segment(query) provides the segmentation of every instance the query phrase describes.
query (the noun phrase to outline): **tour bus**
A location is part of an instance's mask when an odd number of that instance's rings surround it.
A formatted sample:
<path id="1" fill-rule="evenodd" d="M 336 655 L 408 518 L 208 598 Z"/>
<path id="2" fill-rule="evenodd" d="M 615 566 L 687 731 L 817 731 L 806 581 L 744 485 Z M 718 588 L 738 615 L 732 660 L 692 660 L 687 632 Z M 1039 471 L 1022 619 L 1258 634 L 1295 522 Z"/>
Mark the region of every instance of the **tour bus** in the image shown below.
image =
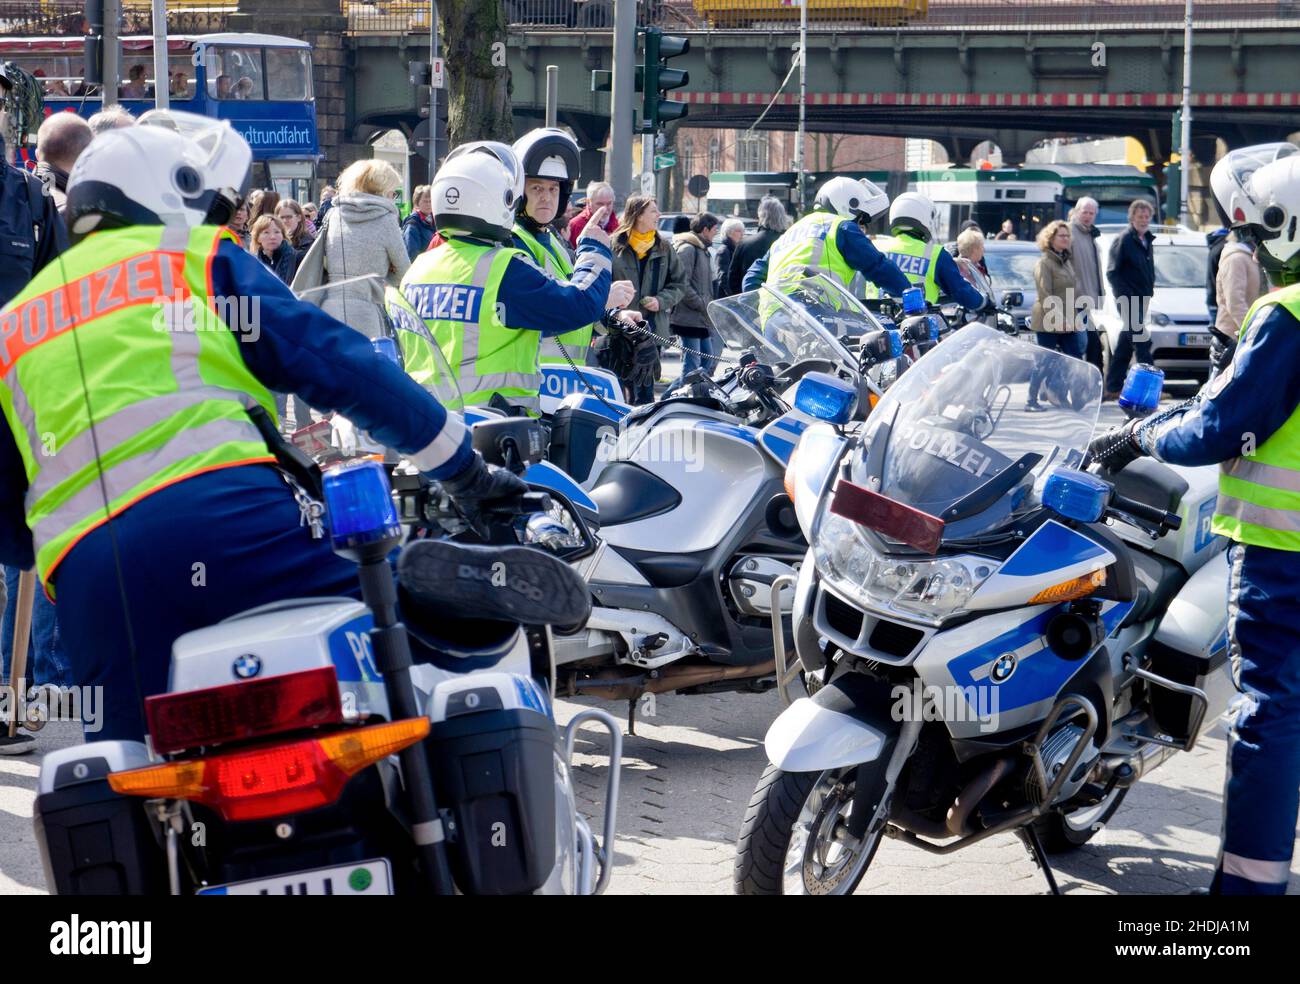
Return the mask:
<path id="1" fill-rule="evenodd" d="M 1065 218 L 1080 198 L 1088 196 L 1099 201 L 1098 223 L 1125 223 L 1130 202 L 1140 198 L 1150 201 L 1158 221 L 1161 214 L 1161 203 L 1154 177 L 1130 165 L 1076 164 L 1038 164 L 994 169 L 950 168 L 914 171 L 909 176 L 909 189 L 926 195 L 939 207 L 940 219 L 939 239 L 954 240 L 963 222 L 971 218 L 988 234 L 996 233 L 1006 219 L 1012 219 L 1018 238 L 1031 239 L 1041 226 L 1054 219 Z"/>
<path id="2" fill-rule="evenodd" d="M 312 82 L 311 45 L 300 40 L 250 32 L 171 36 L 168 41 L 168 84 L 171 108 L 228 120 L 249 143 L 254 153 L 253 187 L 272 187 L 284 197 L 308 199 L 320 154 Z M 101 88 L 83 83 L 83 37 L 34 37 L 30 38 L 0 38 L 0 61 L 13 61 L 44 84 L 45 112 L 73 111 L 88 117 L 103 108 Z M 129 36 L 121 39 L 119 104 L 136 115 L 154 108 L 153 37 Z"/>

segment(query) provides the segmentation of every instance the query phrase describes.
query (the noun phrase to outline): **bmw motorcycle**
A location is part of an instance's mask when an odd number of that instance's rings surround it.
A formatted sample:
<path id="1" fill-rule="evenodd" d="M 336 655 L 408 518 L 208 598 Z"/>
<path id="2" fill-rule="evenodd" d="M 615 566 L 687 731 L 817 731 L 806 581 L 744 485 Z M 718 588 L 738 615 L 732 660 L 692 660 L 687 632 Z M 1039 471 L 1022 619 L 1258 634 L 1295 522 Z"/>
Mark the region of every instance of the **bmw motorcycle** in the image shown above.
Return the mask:
<path id="1" fill-rule="evenodd" d="M 405 524 L 414 538 L 451 537 L 467 527 L 512 532 L 515 542 L 577 559 L 596 546 L 584 527 L 558 529 L 567 501 L 539 490 L 467 517 L 409 466 L 361 460 L 325 473 L 323 518 L 336 552 L 357 563 L 363 598 L 286 599 L 186 634 L 174 642 L 168 692 L 145 699 L 148 741 L 97 741 L 48 753 L 42 764 L 33 816 L 48 887 L 56 894 L 258 895 L 307 894 L 599 894 L 611 878 L 621 750 L 619 723 L 600 709 L 585 709 L 560 730 L 554 718 L 555 658 L 550 626 L 522 626 L 493 650 L 462 659 L 411 659 L 420 639 L 438 633 L 455 601 L 434 588 L 403 596 L 400 622 L 390 559 Z M 591 723 L 606 728 L 611 739 L 602 834 L 598 839 L 576 805 L 571 760 L 577 732 Z M 280 445 L 282 467 L 289 473 L 304 466 Z M 443 397 L 453 397 L 455 383 L 442 364 Z M 272 447 L 277 447 L 274 421 L 259 421 Z M 320 508 L 302 493 L 305 515 Z"/>
<path id="2" fill-rule="evenodd" d="M 553 417 L 549 466 L 568 476 L 594 473 L 589 489 L 561 488 L 599 529 L 599 549 L 579 566 L 592 591 L 593 611 L 584 628 L 555 634 L 559 693 L 635 701 L 644 693 L 765 690 L 777 684 L 770 622 L 774 606 L 788 610 L 793 592 L 773 595 L 773 583 L 798 571 L 808 548 L 783 481 L 798 438 L 815 419 L 789 403 L 796 386 L 809 375 L 836 378 L 862 397 L 859 405 L 868 412 L 874 385 L 859 371 L 858 361 L 837 338 L 852 327 L 862 334 L 875 323 L 854 299 L 822 277 L 714 301 L 709 312 L 723 344 L 715 370 L 700 369 L 688 375 L 680 387 L 617 421 L 592 397 L 570 396 Z M 575 460 L 578 447 L 589 448 L 583 460 Z M 530 469 L 525 478 L 546 481 Z M 596 440 L 577 439 L 584 430 Z"/>
<path id="3" fill-rule="evenodd" d="M 1141 460 L 1114 477 L 1087 469 L 1086 449 L 1098 418 L 1102 383 L 1096 368 L 973 323 L 941 342 L 896 382 L 857 434 L 826 418 L 805 428 L 791 470 L 794 509 L 811 547 L 796 579 L 792 618 L 794 657 L 812 695 L 792 701 L 766 733 L 767 766 L 750 801 L 739 836 L 734 885 L 741 894 L 851 894 L 886 836 L 935 854 L 950 854 L 1005 831 L 1020 836 L 1056 893 L 1047 855 L 1085 843 L 1110 820 L 1133 785 L 1175 752 L 1188 750 L 1238 693 L 1228 652 L 1225 543 L 1209 531 L 1217 491 L 1215 471 Z M 833 406 L 826 380 L 804 380 L 796 406 Z M 1025 409 L 1030 386 L 1046 389 L 1046 411 Z M 773 637 L 779 672 L 787 659 L 781 631 Z"/>

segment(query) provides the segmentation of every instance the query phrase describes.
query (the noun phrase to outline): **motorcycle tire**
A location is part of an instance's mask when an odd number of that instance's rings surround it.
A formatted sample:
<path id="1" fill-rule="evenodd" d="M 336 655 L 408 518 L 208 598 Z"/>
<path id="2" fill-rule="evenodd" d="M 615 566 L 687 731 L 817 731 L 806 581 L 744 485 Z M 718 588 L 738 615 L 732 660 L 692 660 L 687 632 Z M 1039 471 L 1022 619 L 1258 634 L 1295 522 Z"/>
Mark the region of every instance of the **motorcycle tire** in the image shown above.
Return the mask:
<path id="1" fill-rule="evenodd" d="M 735 892 L 744 895 L 785 895 L 792 879 L 807 894 L 852 894 L 869 866 L 882 838 L 879 832 L 866 850 L 865 857 L 855 856 L 843 874 L 822 885 L 809 885 L 805 877 L 794 878 L 787 869 L 797 824 L 809 810 L 816 812 L 818 821 L 825 815 L 825 809 L 809 803 L 810 797 L 827 786 L 842 783 L 846 789 L 844 801 L 851 801 L 857 767 L 827 772 L 788 773 L 770 764 L 761 777 L 749 804 L 739 833 L 735 874 Z M 804 844 L 802 870 L 808 866 L 808 845 Z"/>
<path id="2" fill-rule="evenodd" d="M 1106 803 L 1076 811 L 1069 815 L 1054 811 L 1038 818 L 1033 824 L 1046 852 L 1051 855 L 1071 851 L 1085 844 L 1110 821 L 1126 797 L 1129 789 L 1115 789 Z M 1079 821 L 1085 818 L 1080 817 L 1072 822 L 1067 817 L 1096 812 L 1095 816 L 1088 818 L 1086 824 Z"/>

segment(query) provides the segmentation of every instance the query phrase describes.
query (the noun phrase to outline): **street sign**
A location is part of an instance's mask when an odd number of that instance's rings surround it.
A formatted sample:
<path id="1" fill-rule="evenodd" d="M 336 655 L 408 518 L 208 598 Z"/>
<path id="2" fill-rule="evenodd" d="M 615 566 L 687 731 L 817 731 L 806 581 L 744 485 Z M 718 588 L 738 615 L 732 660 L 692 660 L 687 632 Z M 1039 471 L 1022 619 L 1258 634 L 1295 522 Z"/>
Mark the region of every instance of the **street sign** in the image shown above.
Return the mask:
<path id="1" fill-rule="evenodd" d="M 656 193 L 656 181 L 655 174 L 651 171 L 643 171 L 640 178 L 641 192 L 643 195 L 653 197 Z"/>
<path id="2" fill-rule="evenodd" d="M 445 60 L 440 57 L 432 59 L 431 65 L 431 83 L 433 88 L 440 89 L 445 88 Z"/>
<path id="3" fill-rule="evenodd" d="M 654 158 L 654 170 L 663 170 L 671 168 L 676 165 L 677 161 L 675 149 L 662 153 L 656 154 Z"/>
<path id="4" fill-rule="evenodd" d="M 691 196 L 700 199 L 707 197 L 710 186 L 709 178 L 706 175 L 698 174 L 691 177 L 687 184 L 687 189 Z"/>

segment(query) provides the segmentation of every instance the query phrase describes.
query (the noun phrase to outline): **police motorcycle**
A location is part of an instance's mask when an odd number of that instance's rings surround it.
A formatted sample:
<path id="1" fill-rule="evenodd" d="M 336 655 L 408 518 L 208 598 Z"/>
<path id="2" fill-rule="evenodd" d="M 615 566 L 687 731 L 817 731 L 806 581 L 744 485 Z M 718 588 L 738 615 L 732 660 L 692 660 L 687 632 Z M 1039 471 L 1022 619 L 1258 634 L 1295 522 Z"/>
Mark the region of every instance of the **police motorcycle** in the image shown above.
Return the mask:
<path id="1" fill-rule="evenodd" d="M 774 601 L 772 582 L 796 571 L 808 549 L 783 483 L 787 465 L 802 432 L 815 419 L 790 401 L 797 384 L 812 375 L 838 379 L 861 396 L 863 416 L 869 409 L 874 385 L 827 325 L 852 322 L 860 330 L 869 319 L 847 293 L 821 276 L 713 301 L 709 312 L 724 346 L 711 371 L 701 367 L 657 402 L 634 409 L 618 427 L 591 413 L 591 426 L 602 434 L 583 518 L 599 524 L 599 548 L 578 566 L 590 586 L 594 608 L 583 629 L 555 633 L 559 693 L 630 700 L 633 713 L 641 694 L 770 689 L 776 682 L 770 623 L 773 606 L 790 606 L 790 590 Z M 556 453 L 554 434 L 590 412 L 577 400 L 558 409 L 553 424 L 550 463 L 568 472 L 564 457 Z"/>
<path id="2" fill-rule="evenodd" d="M 858 433 L 844 429 L 845 409 L 805 428 L 790 468 L 794 510 L 811 546 L 793 589 L 793 654 L 811 694 L 791 702 L 765 735 L 769 764 L 758 782 L 739 833 L 734 885 L 741 894 L 851 894 L 886 836 L 943 856 L 1003 832 L 1017 833 L 1057 893 L 1047 855 L 1084 844 L 1113 817 L 1131 786 L 1177 751 L 1190 750 L 1236 694 L 1222 601 L 1228 575 L 1222 539 L 1209 534 L 1217 487 L 1214 469 L 1173 467 L 1145 459 L 1114 477 L 1089 469 L 1086 451 L 1100 412 L 1101 378 L 1094 367 L 975 323 L 939 343 L 889 390 Z M 852 388 L 806 378 L 795 402 L 811 408 L 852 404 Z M 1026 412 L 1026 388 L 1047 378 L 1047 410 Z M 1149 410 L 1159 403 L 1156 384 L 1124 398 Z M 778 667 L 787 659 L 780 630 L 773 635 Z"/>
<path id="3" fill-rule="evenodd" d="M 523 626 L 496 650 L 453 661 L 412 663 L 408 631 L 437 633 L 443 614 L 454 610 L 454 590 L 403 591 L 400 621 L 390 559 L 408 526 L 411 539 L 455 535 L 468 528 L 519 532 L 516 541 L 570 558 L 589 554 L 595 544 L 583 528 L 557 539 L 552 517 L 564 508 L 542 489 L 467 516 L 410 465 L 367 453 L 363 451 L 323 476 L 325 520 L 335 551 L 357 563 L 363 598 L 294 598 L 246 612 L 176 639 L 167 693 L 146 699 L 147 741 L 97 741 L 47 754 L 39 777 L 34 824 L 49 887 L 56 894 L 600 894 L 611 878 L 622 738 L 616 721 L 600 709 L 584 709 L 561 730 L 554 721 L 555 659 L 550 626 Z M 592 723 L 611 733 L 603 825 L 599 839 L 577 809 L 571 761 L 577 733 Z M 459 395 L 444 361 L 425 384 L 445 399 Z M 312 463 L 281 444 L 281 465 L 301 476 Z M 381 338 L 375 347 L 387 353 L 393 340 Z M 262 429 L 274 441 L 274 423 Z"/>

